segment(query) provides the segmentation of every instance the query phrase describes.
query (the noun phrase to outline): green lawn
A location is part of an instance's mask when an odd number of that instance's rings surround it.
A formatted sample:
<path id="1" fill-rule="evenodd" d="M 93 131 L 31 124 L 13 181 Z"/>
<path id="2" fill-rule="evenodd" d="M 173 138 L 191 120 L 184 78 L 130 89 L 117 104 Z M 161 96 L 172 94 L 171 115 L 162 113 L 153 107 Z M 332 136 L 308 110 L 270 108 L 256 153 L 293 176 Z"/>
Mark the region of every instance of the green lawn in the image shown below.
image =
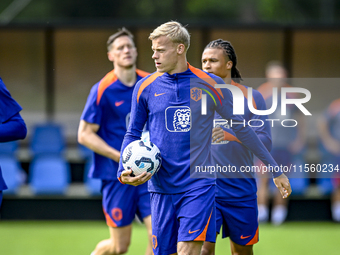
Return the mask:
<path id="1" fill-rule="evenodd" d="M 97 242 L 108 237 L 108 229 L 104 222 L 87 221 L 0 221 L 0 255 L 90 255 Z M 328 222 L 319 222 L 315 223 L 305 222 L 290 222 L 278 227 L 270 225 L 260 225 L 260 242 L 255 247 L 255 254 L 260 255 L 313 255 L 319 254 L 336 255 L 340 254 L 340 224 Z M 143 226 L 135 223 L 132 239 L 132 243 L 128 255 L 144 254 L 146 245 L 146 232 Z M 230 254 L 228 238 L 224 240 L 218 239 L 216 250 L 216 254 Z"/>

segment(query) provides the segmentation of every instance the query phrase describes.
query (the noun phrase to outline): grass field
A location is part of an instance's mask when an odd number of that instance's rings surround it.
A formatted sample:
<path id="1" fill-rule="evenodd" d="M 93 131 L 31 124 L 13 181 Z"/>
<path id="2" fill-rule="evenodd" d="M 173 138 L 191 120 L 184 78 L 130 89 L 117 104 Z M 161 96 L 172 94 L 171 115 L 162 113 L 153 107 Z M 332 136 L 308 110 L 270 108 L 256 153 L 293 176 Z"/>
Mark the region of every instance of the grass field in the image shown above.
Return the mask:
<path id="1" fill-rule="evenodd" d="M 0 255 L 90 255 L 97 242 L 108 237 L 108 229 L 104 222 L 96 221 L 0 221 Z M 340 224 L 328 222 L 288 222 L 279 227 L 275 227 L 268 224 L 260 226 L 260 242 L 254 248 L 256 255 L 302 255 L 306 254 L 310 255 L 319 254 L 336 255 L 340 254 Z M 132 243 L 127 254 L 132 255 L 144 254 L 146 243 L 146 231 L 142 225 L 135 224 L 132 239 Z M 216 254 L 230 254 L 228 239 L 218 239 L 216 250 Z"/>

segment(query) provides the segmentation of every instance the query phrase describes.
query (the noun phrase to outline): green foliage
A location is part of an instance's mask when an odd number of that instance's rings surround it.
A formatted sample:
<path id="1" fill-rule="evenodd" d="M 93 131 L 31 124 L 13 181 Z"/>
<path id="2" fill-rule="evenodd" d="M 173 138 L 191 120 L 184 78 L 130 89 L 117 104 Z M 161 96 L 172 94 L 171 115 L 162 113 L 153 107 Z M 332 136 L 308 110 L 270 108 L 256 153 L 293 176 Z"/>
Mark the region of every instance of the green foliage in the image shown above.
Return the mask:
<path id="1" fill-rule="evenodd" d="M 258 0 L 258 9 L 259 15 L 263 21 L 271 22 L 286 23 L 299 23 L 314 22 L 319 20 L 322 13 L 320 12 L 321 2 L 318 0 L 299 0 L 291 1 L 269 0 Z"/>
<path id="2" fill-rule="evenodd" d="M 167 21 L 173 19 L 189 21 L 196 21 L 200 24 L 215 21 L 217 25 L 234 23 L 272 23 L 293 24 L 316 23 L 335 23 L 340 21 L 340 0 L 260 0 L 256 1 L 250 0 L 229 1 L 223 0 L 128 0 L 121 1 L 107 0 L 48 0 L 31 0 L 29 4 L 15 17 L 14 22 L 39 21 L 43 22 L 50 21 L 68 21 L 66 22 L 89 20 L 97 20 L 130 21 L 134 22 L 143 21 L 155 22 L 156 21 Z M 2 0 L 0 3 L 0 14 L 11 2 L 11 0 Z"/>
<path id="3" fill-rule="evenodd" d="M 199 18 L 219 19 L 226 20 L 230 20 L 235 19 L 239 16 L 240 10 L 242 7 L 242 1 L 230 1 L 212 0 L 208 1 L 204 0 L 186 0 L 185 3 L 185 7 L 187 12 L 190 17 Z"/>

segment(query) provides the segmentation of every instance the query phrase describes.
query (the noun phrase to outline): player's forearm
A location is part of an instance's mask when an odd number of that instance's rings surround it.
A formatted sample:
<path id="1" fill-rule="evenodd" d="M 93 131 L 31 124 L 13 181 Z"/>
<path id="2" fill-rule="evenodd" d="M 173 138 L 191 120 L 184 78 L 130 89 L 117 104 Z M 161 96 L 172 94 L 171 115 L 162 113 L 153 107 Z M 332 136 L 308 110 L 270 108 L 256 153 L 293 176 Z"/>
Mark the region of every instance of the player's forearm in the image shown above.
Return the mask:
<path id="1" fill-rule="evenodd" d="M 143 98 L 143 94 L 139 99 L 139 103 L 137 103 L 137 90 L 138 92 L 137 86 L 134 90 L 133 94 L 131 110 L 130 119 L 130 123 L 126 133 L 124 137 L 123 142 L 121 148 L 121 157 L 123 153 L 123 152 L 127 145 L 136 140 L 140 139 L 144 127 L 147 120 L 148 113 L 146 100 Z M 117 173 L 117 178 L 120 180 L 121 173 L 125 170 L 122 164 L 122 158 L 120 158 L 119 165 Z"/>
<path id="2" fill-rule="evenodd" d="M 251 127 L 247 126 L 243 126 L 239 127 L 234 127 L 233 129 L 236 134 L 238 139 L 250 150 L 265 164 L 272 167 L 276 167 L 277 172 L 275 171 L 272 172 L 274 178 L 277 177 L 282 174 L 282 170 L 281 172 L 277 167 L 278 166 L 276 162 L 268 151 L 267 149 Z"/>
<path id="3" fill-rule="evenodd" d="M 78 142 L 96 153 L 109 158 L 117 162 L 119 162 L 120 152 L 107 144 L 103 139 L 96 134 L 94 133 L 88 133 L 86 134 L 79 134 L 78 138 Z"/>
<path id="4" fill-rule="evenodd" d="M 23 139 L 25 138 L 27 133 L 27 129 L 25 124 L 23 120 L 20 116 L 19 114 L 9 120 L 5 122 L 0 125 L 0 142 L 7 142 L 16 140 Z"/>
<path id="5" fill-rule="evenodd" d="M 271 149 L 272 151 L 272 147 L 271 128 L 269 122 L 267 121 L 268 117 L 267 115 L 253 115 L 251 118 L 253 127 L 252 127 L 255 132 L 261 141 L 270 153 Z M 266 102 L 265 101 L 262 95 L 257 91 L 255 90 L 253 91 L 254 95 L 255 103 L 257 107 L 257 110 L 261 110 L 262 111 L 267 110 Z"/>
<path id="6" fill-rule="evenodd" d="M 272 150 L 272 142 L 271 138 L 266 135 L 261 133 L 257 133 L 257 135 L 263 144 L 269 152 Z"/>
<path id="7" fill-rule="evenodd" d="M 258 132 L 255 131 L 255 132 L 261 141 L 267 149 L 270 152 L 272 148 L 272 142 L 270 136 L 264 133 Z M 224 140 L 232 141 L 236 141 L 241 143 L 237 137 L 237 136 L 233 130 L 222 127 L 223 131 L 224 131 L 224 135 L 225 139 Z"/>

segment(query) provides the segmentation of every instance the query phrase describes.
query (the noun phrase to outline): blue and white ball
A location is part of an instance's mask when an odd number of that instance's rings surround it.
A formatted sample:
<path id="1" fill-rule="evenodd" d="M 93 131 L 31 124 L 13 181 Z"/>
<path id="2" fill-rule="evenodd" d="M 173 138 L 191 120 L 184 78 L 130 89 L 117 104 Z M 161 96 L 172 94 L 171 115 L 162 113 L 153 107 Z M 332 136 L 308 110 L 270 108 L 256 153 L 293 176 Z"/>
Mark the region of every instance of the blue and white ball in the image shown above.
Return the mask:
<path id="1" fill-rule="evenodd" d="M 144 140 L 137 140 L 132 142 L 124 149 L 122 157 L 122 163 L 125 170 L 132 170 L 132 175 L 137 176 L 145 172 L 149 172 L 153 175 L 158 171 L 161 165 L 161 160 L 162 162 L 160 151 L 158 147 L 150 141 Z"/>

